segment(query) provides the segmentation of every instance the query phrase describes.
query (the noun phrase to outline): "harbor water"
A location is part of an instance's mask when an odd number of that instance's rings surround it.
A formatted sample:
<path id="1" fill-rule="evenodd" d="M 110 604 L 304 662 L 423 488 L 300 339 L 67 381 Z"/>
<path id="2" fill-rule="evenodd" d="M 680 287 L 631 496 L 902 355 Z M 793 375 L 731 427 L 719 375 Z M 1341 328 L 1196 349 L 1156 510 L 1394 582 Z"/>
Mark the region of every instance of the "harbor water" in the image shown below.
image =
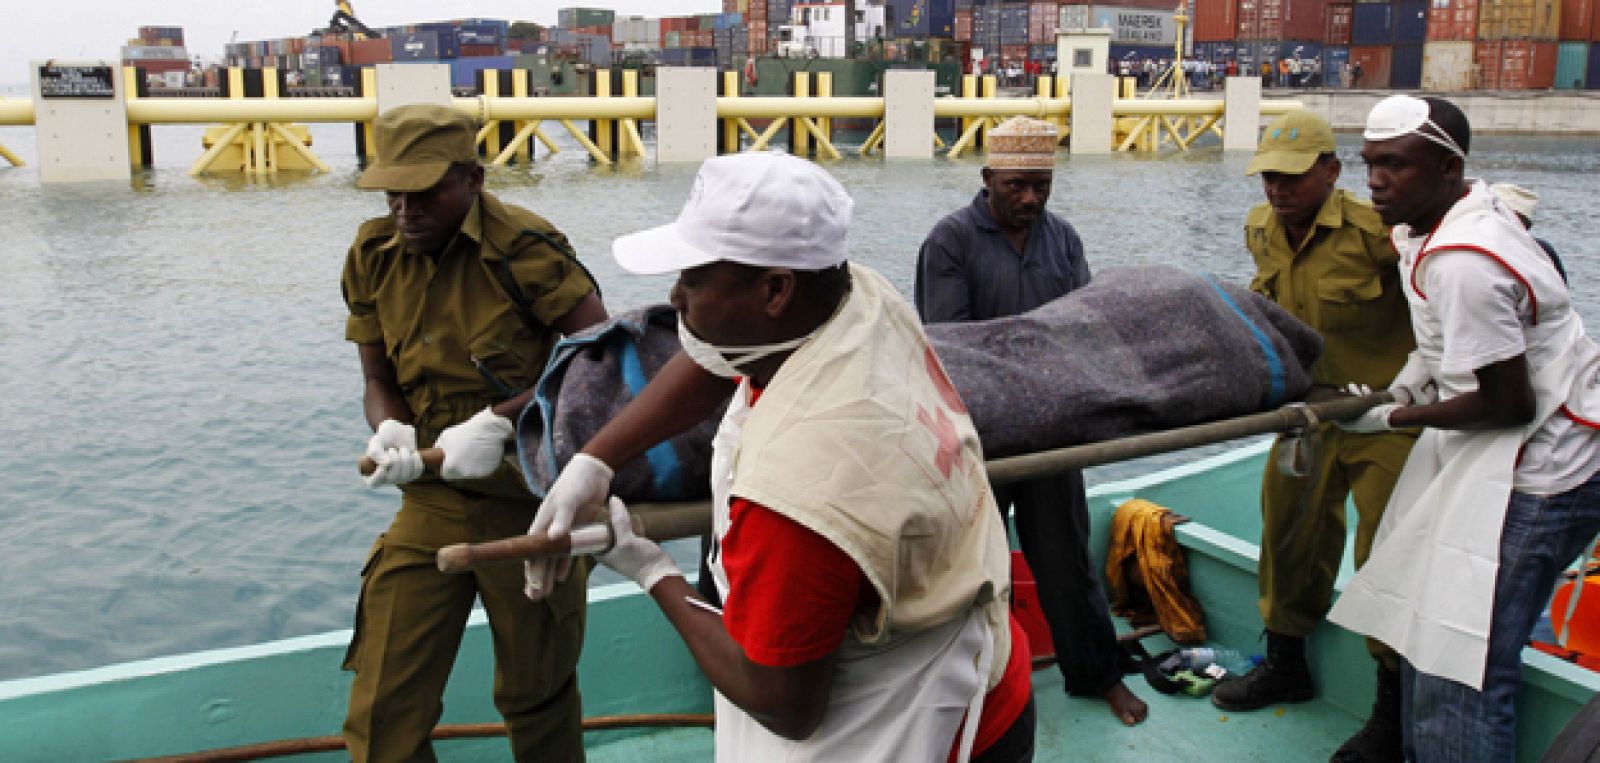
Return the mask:
<path id="1" fill-rule="evenodd" d="M 334 172 L 257 181 L 234 177 L 189 178 L 186 165 L 200 152 L 200 128 L 156 128 L 156 167 L 128 184 L 40 185 L 31 129 L 0 128 L 0 141 L 32 164 L 0 171 L 0 423 L 6 436 L 0 456 L 0 680 L 350 627 L 361 559 L 398 504 L 395 489 L 367 490 L 353 468 L 367 438 L 356 350 L 342 339 L 344 315 L 337 279 L 356 224 L 385 210 L 381 195 L 355 191 L 350 128 L 314 125 L 315 148 Z M 1245 209 L 1261 199 L 1260 181 L 1242 176 L 1248 157 L 1210 147 L 1179 156 L 1060 157 L 1051 208 L 1078 227 L 1094 269 L 1168 263 L 1245 283 L 1253 269 L 1240 230 Z M 487 185 L 503 199 L 538 211 L 565 231 L 600 282 L 612 312 L 665 300 L 670 278 L 626 276 L 610 261 L 609 242 L 620 234 L 672 220 L 692 183 L 694 166 L 594 168 L 563 134 L 564 151 L 527 167 L 492 170 Z M 856 198 L 851 256 L 882 271 L 908 296 L 918 244 L 938 217 L 969 202 L 978 187 L 981 159 L 897 162 L 851 159 L 829 166 Z M 1471 174 L 1527 185 L 1542 194 L 1535 232 L 1553 242 L 1567 262 L 1580 310 L 1593 326 L 1600 320 L 1600 255 L 1588 228 L 1600 165 L 1595 139 L 1486 137 L 1474 142 Z M 1343 185 L 1365 196 L 1357 137 L 1342 136 Z M 1091 470 L 1091 481 L 1106 481 L 1187 458 L 1179 455 Z"/>

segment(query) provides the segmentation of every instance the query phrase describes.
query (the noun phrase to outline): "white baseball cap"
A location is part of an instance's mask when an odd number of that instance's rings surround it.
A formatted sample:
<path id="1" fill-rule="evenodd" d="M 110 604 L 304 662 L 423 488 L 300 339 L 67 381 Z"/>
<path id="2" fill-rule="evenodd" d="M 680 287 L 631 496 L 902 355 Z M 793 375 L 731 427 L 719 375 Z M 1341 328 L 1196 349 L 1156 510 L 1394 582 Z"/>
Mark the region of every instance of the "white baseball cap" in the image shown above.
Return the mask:
<path id="1" fill-rule="evenodd" d="M 810 161 L 777 152 L 733 154 L 709 159 L 701 165 L 689 197 L 675 222 L 621 237 L 613 242 L 613 254 L 620 267 L 640 275 L 679 271 L 722 260 L 761 267 L 784 267 L 799 270 L 823 270 L 839 265 L 847 260 L 847 234 L 854 201 L 830 173 Z"/>

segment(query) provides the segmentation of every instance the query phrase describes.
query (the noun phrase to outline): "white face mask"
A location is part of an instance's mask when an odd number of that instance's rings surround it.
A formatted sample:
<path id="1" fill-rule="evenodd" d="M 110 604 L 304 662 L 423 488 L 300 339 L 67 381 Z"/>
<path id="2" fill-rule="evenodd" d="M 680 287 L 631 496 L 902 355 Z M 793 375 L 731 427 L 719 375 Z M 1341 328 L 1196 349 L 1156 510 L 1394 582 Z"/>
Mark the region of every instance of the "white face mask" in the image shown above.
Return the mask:
<path id="1" fill-rule="evenodd" d="M 691 360 L 708 372 L 720 377 L 733 378 L 747 375 L 737 367 L 745 365 L 777 353 L 795 349 L 811 339 L 821 327 L 804 336 L 783 342 L 763 345 L 732 347 L 722 347 L 705 342 L 690 331 L 680 313 L 678 317 L 678 334 L 682 348 Z"/>

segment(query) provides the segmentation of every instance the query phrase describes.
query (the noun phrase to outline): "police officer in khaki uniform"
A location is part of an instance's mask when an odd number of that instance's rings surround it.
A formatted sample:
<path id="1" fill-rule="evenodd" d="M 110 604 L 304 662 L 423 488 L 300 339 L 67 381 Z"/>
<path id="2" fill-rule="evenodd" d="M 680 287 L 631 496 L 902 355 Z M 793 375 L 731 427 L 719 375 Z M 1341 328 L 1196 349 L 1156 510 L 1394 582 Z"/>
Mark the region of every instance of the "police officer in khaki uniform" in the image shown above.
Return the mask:
<path id="1" fill-rule="evenodd" d="M 1341 167 L 1332 130 L 1324 119 L 1309 112 L 1296 110 L 1270 123 L 1246 174 L 1261 174 L 1267 202 L 1249 210 L 1244 238 L 1258 268 L 1251 289 L 1268 296 L 1321 333 L 1326 345 L 1313 373 L 1317 384 L 1341 387 L 1353 382 L 1384 389 L 1404 366 L 1415 344 L 1394 250 L 1379 217 L 1370 205 L 1335 187 Z M 1277 703 L 1309 700 L 1315 691 L 1304 654 L 1305 639 L 1326 615 L 1345 547 L 1347 497 L 1353 495 L 1358 515 L 1355 556 L 1357 566 L 1366 562 L 1379 521 L 1415 438 L 1415 431 L 1357 435 L 1329 423 L 1316 426 L 1302 442 L 1315 442 L 1302 477 L 1283 474 L 1278 465 L 1284 439 L 1276 443 L 1264 474 L 1261 502 L 1264 520 L 1259 567 L 1260 607 L 1267 633 L 1267 660 L 1245 676 L 1223 682 L 1213 693 L 1213 703 L 1229 712 L 1251 710 Z M 1366 726 L 1340 749 L 1334 760 L 1400 760 L 1399 682 L 1395 655 L 1380 643 L 1369 641 L 1369 650 L 1379 662 L 1378 701 Z"/>
<path id="2" fill-rule="evenodd" d="M 386 191 L 390 215 L 363 223 L 347 256 L 341 285 L 349 311 L 345 337 L 359 346 L 366 418 L 376 431 L 366 451 L 378 464 L 369 485 L 400 484 L 400 511 L 368 555 L 346 669 L 355 672 L 344 733 L 355 761 L 432 760 L 430 734 L 442 712 L 442 695 L 474 599 L 481 598 L 490 623 L 496 658 L 494 697 L 518 760 L 564 761 L 582 759 L 581 714 L 575 671 L 582 640 L 586 568 L 541 602 L 524 598 L 520 567 L 491 566 L 463 576 L 445 575 L 435 567 L 435 551 L 446 544 L 491 540 L 525 533 L 539 506 L 504 459 L 504 447 L 557 338 L 606 319 L 595 282 L 557 230 L 529 211 L 507 205 L 482 190 L 484 173 L 476 158 L 474 124 L 451 108 L 407 105 L 384 113 L 373 123 L 379 158 L 356 182 L 360 188 Z M 436 444 L 447 454 L 438 475 L 425 474 L 417 448 Z"/>

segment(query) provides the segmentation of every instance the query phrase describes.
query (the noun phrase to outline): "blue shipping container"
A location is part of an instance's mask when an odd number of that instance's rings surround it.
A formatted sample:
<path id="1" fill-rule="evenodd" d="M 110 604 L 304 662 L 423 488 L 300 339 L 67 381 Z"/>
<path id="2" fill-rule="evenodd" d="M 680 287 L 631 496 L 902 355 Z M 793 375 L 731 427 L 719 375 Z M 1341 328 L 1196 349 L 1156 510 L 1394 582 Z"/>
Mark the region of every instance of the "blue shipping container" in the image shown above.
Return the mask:
<path id="1" fill-rule="evenodd" d="M 891 0 L 886 9 L 888 17 L 886 22 L 892 37 L 947 37 L 953 33 L 954 19 L 954 0 Z"/>
<path id="2" fill-rule="evenodd" d="M 1420 89 L 1423 64 L 1423 43 L 1410 43 L 1408 44 L 1396 44 L 1392 50 L 1390 74 L 1390 87 L 1396 89 Z"/>
<path id="3" fill-rule="evenodd" d="M 1394 42 L 1399 43 L 1423 43 L 1426 39 L 1429 0 L 1400 0 L 1394 4 L 1393 23 Z"/>
<path id="4" fill-rule="evenodd" d="M 1394 6 L 1389 3 L 1356 3 L 1353 7 L 1351 34 L 1351 45 L 1380 45 L 1392 43 L 1394 39 Z"/>
<path id="5" fill-rule="evenodd" d="M 473 87 L 477 84 L 476 80 L 477 72 L 484 70 L 510 70 L 514 68 L 514 60 L 512 56 L 486 56 L 484 57 L 460 58 L 451 62 L 452 78 L 453 85 L 459 87 Z"/>
<path id="6" fill-rule="evenodd" d="M 1594 90 L 1600 89 L 1600 43 L 1590 45 L 1587 68 L 1585 89 Z"/>
<path id="7" fill-rule="evenodd" d="M 1236 54 L 1235 42 L 1229 41 L 1223 42 L 1199 42 L 1194 44 L 1193 57 L 1198 60 L 1221 64 L 1233 59 Z"/>
<path id="8" fill-rule="evenodd" d="M 464 24 L 455 30 L 455 37 L 458 44 L 463 45 L 501 45 L 504 38 L 502 31 L 496 25 L 484 24 Z"/>
<path id="9" fill-rule="evenodd" d="M 1330 87 L 1343 87 L 1342 74 L 1349 62 L 1349 49 L 1344 46 L 1326 46 L 1323 50 L 1322 72 L 1324 85 Z"/>

